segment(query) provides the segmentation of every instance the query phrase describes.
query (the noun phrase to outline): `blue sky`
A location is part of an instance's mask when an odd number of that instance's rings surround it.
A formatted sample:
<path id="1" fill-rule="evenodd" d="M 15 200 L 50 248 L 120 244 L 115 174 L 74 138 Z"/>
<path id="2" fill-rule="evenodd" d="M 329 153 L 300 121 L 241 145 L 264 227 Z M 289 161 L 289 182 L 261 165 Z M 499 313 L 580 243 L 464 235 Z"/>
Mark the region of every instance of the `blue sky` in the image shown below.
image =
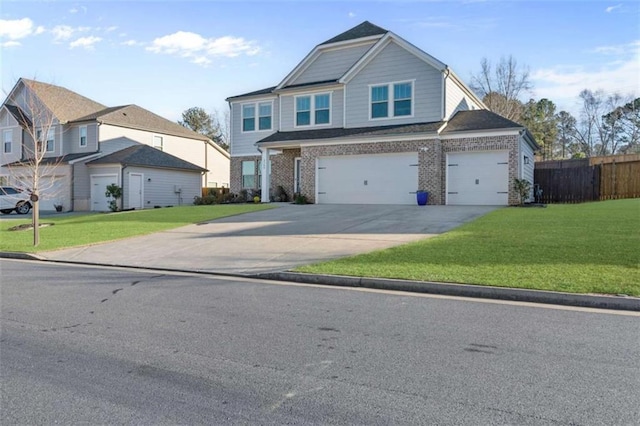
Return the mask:
<path id="1" fill-rule="evenodd" d="M 478 71 L 483 56 L 496 63 L 504 55 L 514 55 L 520 65 L 528 65 L 535 88 L 532 97 L 552 99 L 561 109 L 577 110 L 577 94 L 584 88 L 640 97 L 640 2 L 620 0 L 612 1 L 362 1 L 160 1 L 21 1 L 2 0 L 0 4 L 0 61 L 3 92 L 8 93 L 20 76 L 63 86 L 109 106 L 134 103 L 173 120 L 179 119 L 182 111 L 193 106 L 222 111 L 227 105 L 224 98 L 277 84 L 316 45 L 366 20 L 391 31 L 447 64 L 466 82 Z"/>

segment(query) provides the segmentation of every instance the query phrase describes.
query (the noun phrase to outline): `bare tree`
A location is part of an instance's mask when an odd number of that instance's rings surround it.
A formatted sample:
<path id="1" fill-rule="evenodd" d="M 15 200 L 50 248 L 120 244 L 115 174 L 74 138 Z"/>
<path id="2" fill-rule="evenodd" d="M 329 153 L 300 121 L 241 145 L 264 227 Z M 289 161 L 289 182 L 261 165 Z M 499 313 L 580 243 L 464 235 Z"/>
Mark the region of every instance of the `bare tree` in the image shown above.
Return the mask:
<path id="1" fill-rule="evenodd" d="M 520 99 L 525 95 L 530 94 L 533 86 L 530 80 L 528 67 L 519 67 L 515 58 L 511 54 L 507 57 L 502 57 L 495 68 L 487 58 L 483 58 L 481 62 L 481 70 L 479 74 L 472 76 L 471 84 L 471 88 L 479 95 L 490 110 L 508 119 L 515 121 L 519 121 L 523 110 L 523 105 Z"/>
<path id="2" fill-rule="evenodd" d="M 222 115 L 218 109 L 214 109 L 213 115 L 214 125 L 218 131 L 219 139 L 218 144 L 228 151 L 230 147 L 229 145 L 230 141 L 230 133 L 231 129 L 230 122 L 230 113 L 229 109 L 225 109 Z"/>
<path id="3" fill-rule="evenodd" d="M 28 190 L 31 195 L 33 235 L 33 245 L 37 246 L 39 242 L 39 201 L 43 195 L 48 198 L 57 196 L 49 191 L 55 186 L 55 178 L 44 181 L 43 176 L 56 176 L 56 170 L 60 164 L 59 160 L 50 161 L 45 155 L 51 150 L 47 149 L 51 143 L 55 143 L 55 131 L 57 121 L 51 111 L 40 101 L 26 83 L 23 91 L 18 91 L 5 101 L 22 128 L 22 157 L 19 161 L 4 165 L 9 172 L 9 176 L 12 184 L 24 190 Z"/>

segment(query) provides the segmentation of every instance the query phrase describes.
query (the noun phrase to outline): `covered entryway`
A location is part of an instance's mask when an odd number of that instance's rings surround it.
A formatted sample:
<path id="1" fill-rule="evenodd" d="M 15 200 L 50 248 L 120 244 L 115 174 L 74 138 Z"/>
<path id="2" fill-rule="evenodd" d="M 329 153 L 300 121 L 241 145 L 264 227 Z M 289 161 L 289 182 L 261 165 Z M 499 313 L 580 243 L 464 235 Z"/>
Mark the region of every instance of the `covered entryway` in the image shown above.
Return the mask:
<path id="1" fill-rule="evenodd" d="M 111 184 L 118 184 L 118 176 L 115 174 L 111 175 L 91 175 L 90 179 L 91 183 L 91 211 L 110 211 L 109 204 L 110 199 L 106 195 L 106 187 Z"/>
<path id="2" fill-rule="evenodd" d="M 418 153 L 401 153 L 366 155 L 348 155 L 318 158 L 316 174 L 317 180 L 317 195 L 316 199 L 318 204 L 415 204 L 418 185 Z"/>
<path id="3" fill-rule="evenodd" d="M 447 154 L 447 204 L 452 205 L 507 205 L 509 188 L 509 151 L 491 151 L 489 152 L 467 152 Z"/>

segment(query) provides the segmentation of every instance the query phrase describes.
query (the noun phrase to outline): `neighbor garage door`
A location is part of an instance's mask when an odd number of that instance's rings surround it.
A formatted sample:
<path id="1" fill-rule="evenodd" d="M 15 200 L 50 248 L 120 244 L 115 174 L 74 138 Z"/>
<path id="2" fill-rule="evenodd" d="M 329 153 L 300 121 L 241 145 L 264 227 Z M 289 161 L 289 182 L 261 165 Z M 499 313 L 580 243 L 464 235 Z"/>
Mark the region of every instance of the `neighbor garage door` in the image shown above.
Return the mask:
<path id="1" fill-rule="evenodd" d="M 447 155 L 447 204 L 454 205 L 508 205 L 508 170 L 508 151 L 492 151 L 490 152 L 475 152 L 453 153 Z"/>
<path id="2" fill-rule="evenodd" d="M 418 181 L 418 153 L 395 153 L 393 154 L 359 155 L 350 155 L 330 157 L 320 157 L 317 161 L 317 202 L 324 204 L 415 204 Z"/>
<path id="3" fill-rule="evenodd" d="M 90 179 L 91 185 L 91 211 L 109 211 L 109 203 L 110 199 L 106 195 L 106 187 L 111 184 L 118 184 L 118 176 L 114 174 L 115 175 L 91 175 Z"/>

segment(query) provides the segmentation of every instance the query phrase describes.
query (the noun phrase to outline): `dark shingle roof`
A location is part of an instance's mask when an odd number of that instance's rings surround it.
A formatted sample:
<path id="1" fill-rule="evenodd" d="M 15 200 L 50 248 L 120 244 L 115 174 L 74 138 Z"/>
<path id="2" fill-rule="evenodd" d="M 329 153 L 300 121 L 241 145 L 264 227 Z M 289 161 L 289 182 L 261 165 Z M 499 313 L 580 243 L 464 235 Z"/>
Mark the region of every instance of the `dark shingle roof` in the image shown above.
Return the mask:
<path id="1" fill-rule="evenodd" d="M 71 161 L 96 154 L 98 152 L 93 152 L 91 153 L 84 153 L 68 154 L 63 156 L 53 157 L 45 157 L 41 159 L 40 165 L 52 165 L 65 164 Z M 6 165 L 4 166 L 20 166 L 32 164 L 28 160 L 24 161 L 20 160 Z"/>
<path id="2" fill-rule="evenodd" d="M 20 108 L 16 106 L 8 104 L 5 104 L 5 106 L 10 113 L 11 113 L 21 126 L 26 127 L 31 127 L 32 123 L 30 119 L 26 113 Z"/>
<path id="3" fill-rule="evenodd" d="M 62 87 L 23 78 L 21 80 L 35 95 L 51 112 L 61 123 L 64 123 L 106 108 L 106 106 L 78 94 L 72 91 Z"/>
<path id="4" fill-rule="evenodd" d="M 493 129 L 518 128 L 524 128 L 524 126 L 503 117 L 493 112 L 486 110 L 471 110 L 467 111 L 461 111 L 457 112 L 444 129 L 443 134 L 462 131 L 490 130 Z"/>
<path id="5" fill-rule="evenodd" d="M 346 137 L 361 137 L 382 136 L 401 135 L 415 133 L 435 133 L 442 126 L 443 122 L 430 122 L 426 123 L 406 124 L 397 125 L 353 128 L 333 128 L 310 130 L 305 130 L 286 132 L 277 132 L 259 141 L 258 144 L 262 145 L 277 142 L 295 141 L 300 140 L 328 139 Z"/>
<path id="6" fill-rule="evenodd" d="M 226 99 L 227 101 L 234 98 L 246 97 L 253 96 L 264 95 L 272 93 L 273 91 L 277 86 L 272 86 L 267 88 L 254 91 L 242 94 L 241 95 L 231 96 Z"/>
<path id="7" fill-rule="evenodd" d="M 96 164 L 121 164 L 126 165 L 159 168 L 181 169 L 201 172 L 207 170 L 196 165 L 147 145 L 141 144 L 129 147 L 91 161 L 87 163 L 91 165 Z"/>
<path id="8" fill-rule="evenodd" d="M 373 24 L 368 21 L 365 21 L 360 24 L 320 44 L 321 45 L 328 44 L 371 36 L 386 34 L 389 31 Z"/>
<path id="9" fill-rule="evenodd" d="M 207 141 L 208 137 L 193 131 L 172 121 L 166 119 L 136 105 L 126 105 L 117 107 L 105 108 L 88 115 L 78 118 L 73 122 L 91 121 L 96 120 L 102 123 L 143 130 L 193 139 Z"/>

